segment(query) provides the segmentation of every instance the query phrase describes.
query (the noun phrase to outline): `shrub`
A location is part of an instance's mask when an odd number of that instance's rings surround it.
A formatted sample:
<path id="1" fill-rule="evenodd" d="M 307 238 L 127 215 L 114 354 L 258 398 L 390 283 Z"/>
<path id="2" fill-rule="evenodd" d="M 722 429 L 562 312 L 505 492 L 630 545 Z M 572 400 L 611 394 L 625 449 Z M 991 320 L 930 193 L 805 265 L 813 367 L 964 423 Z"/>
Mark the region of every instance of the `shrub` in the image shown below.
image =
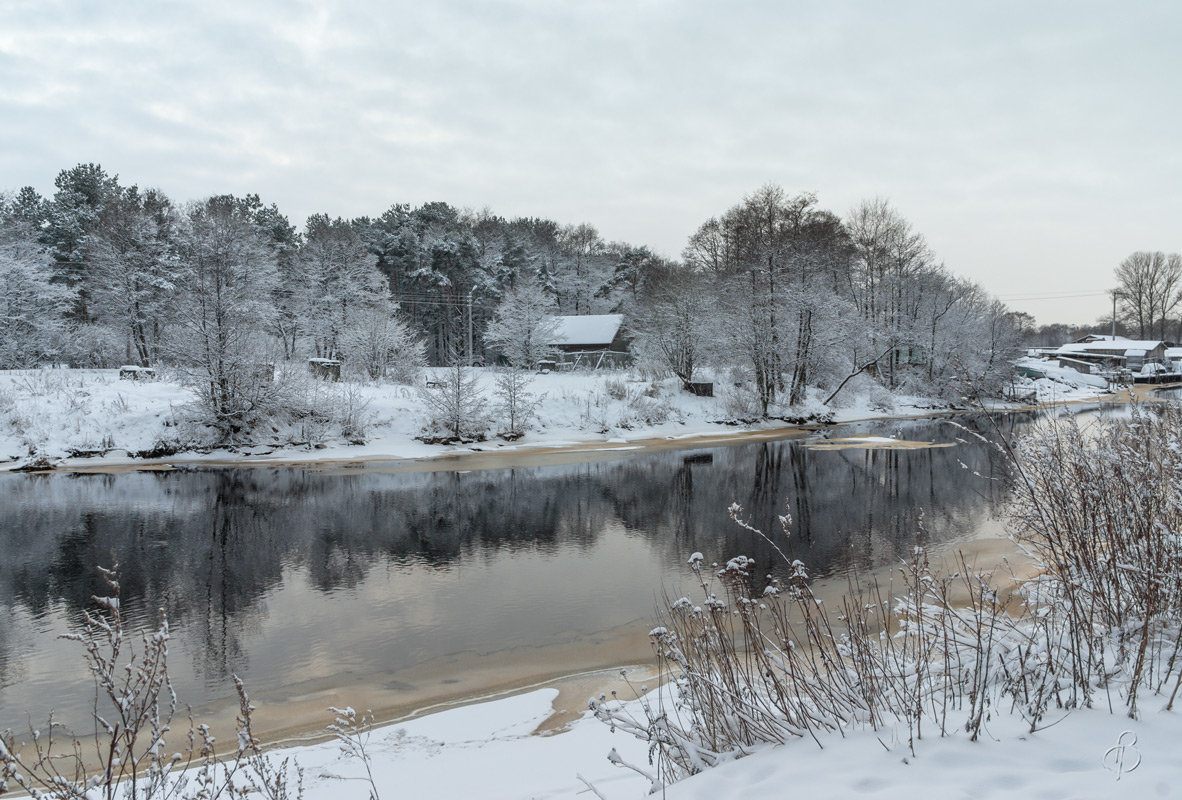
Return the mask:
<path id="1" fill-rule="evenodd" d="M 210 727 L 195 723 L 190 713 L 185 743 L 178 751 L 168 745 L 179 706 L 167 669 L 169 626 L 162 609 L 157 629 L 140 637 L 138 652 L 124 630 L 117 569 L 100 569 L 111 593 L 95 599 L 98 609 L 84 612 L 82 632 L 61 637 L 78 642 L 96 685 L 91 742 L 77 737 L 51 715 L 43 731 L 30 727 L 31 758 L 22 758 L 13 731 L 0 732 L 0 795 L 14 787 L 36 798 L 75 800 L 79 798 L 195 798 L 211 800 L 220 796 L 239 797 L 256 792 L 268 800 L 281 800 L 302 795 L 302 772 L 288 758 L 276 763 L 264 756 L 252 729 L 252 706 L 241 680 L 233 678 L 239 702 L 237 749 L 224 757 L 218 754 Z M 83 754 L 92 748 L 95 759 Z"/>
<path id="2" fill-rule="evenodd" d="M 1006 597 L 989 575 L 974 573 L 962 557 L 957 574 L 935 577 L 920 546 L 901 568 L 902 590 L 894 595 L 852 578 L 849 592 L 828 610 L 813 594 L 802 562 L 790 562 L 787 579 L 755 580 L 752 562 L 741 555 L 708 571 L 699 552 L 689 559 L 701 597 L 672 600 L 650 634 L 661 670 L 673 672 L 675 699 L 671 707 L 644 697 L 637 708 L 604 698 L 590 704 L 600 720 L 650 742 L 661 781 L 672 781 L 749 753 L 753 747 L 856 729 L 903 725 L 912 751 L 925 733 L 943 736 L 961 727 L 975 739 L 993 713 L 1018 713 L 1032 732 L 1046 725 L 1049 711 L 1091 706 L 1098 694 L 1135 716 L 1141 694 L 1152 690 L 1171 710 L 1182 681 L 1182 411 L 1172 405 L 1158 413 L 1135 407 L 1128 419 L 1101 422 L 1086 430 L 1073 419 L 1047 424 L 1009 451 L 1017 460 L 1015 538 L 1033 557 L 1037 577 L 1021 586 L 1020 597 Z M 743 520 L 738 505 L 731 507 L 732 520 L 779 547 Z"/>

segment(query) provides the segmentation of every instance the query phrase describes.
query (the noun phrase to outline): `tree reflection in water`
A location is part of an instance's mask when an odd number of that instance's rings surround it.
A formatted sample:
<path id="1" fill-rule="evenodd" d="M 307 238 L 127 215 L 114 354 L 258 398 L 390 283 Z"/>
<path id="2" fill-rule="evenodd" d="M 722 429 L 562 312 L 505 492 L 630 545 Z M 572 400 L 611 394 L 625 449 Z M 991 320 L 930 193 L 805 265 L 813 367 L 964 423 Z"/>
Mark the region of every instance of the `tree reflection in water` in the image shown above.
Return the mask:
<path id="1" fill-rule="evenodd" d="M 729 522 L 726 508 L 738 501 L 752 525 L 779 537 L 778 517 L 787 507 L 793 520 L 791 537 L 779 546 L 819 575 L 874 568 L 902 557 L 915 542 L 921 513 L 927 534 L 937 541 L 971 534 L 1005 500 L 1002 481 L 1006 468 L 995 450 L 940 421 L 916 421 L 889 425 L 914 441 L 968 439 L 957 447 L 907 450 L 811 450 L 790 439 L 693 451 L 664 451 L 597 463 L 468 472 L 386 473 L 361 469 L 333 473 L 295 468 L 52 476 L 1 476 L 0 521 L 0 601 L 10 619 L 17 613 L 32 621 L 0 632 L 0 728 L 21 723 L 25 704 L 44 708 L 28 680 L 41 637 L 77 627 L 81 610 L 102 587 L 94 565 L 120 562 L 125 613 L 138 624 L 149 624 L 156 608 L 164 608 L 205 686 L 221 683 L 231 672 L 250 674 L 253 642 L 264 625 L 271 629 L 293 609 L 271 608 L 287 585 L 303 584 L 320 597 L 318 612 L 332 619 L 333 603 L 351 593 L 384 591 L 369 580 L 376 569 L 393 586 L 411 576 L 465 570 L 463 579 L 437 585 L 456 595 L 491 565 L 516 558 L 527 569 L 558 570 L 569 591 L 543 602 L 576 604 L 597 593 L 619 593 L 612 570 L 581 568 L 581 560 L 615 531 L 642 544 L 647 562 L 636 567 L 653 578 L 627 620 L 652 614 L 652 592 L 698 550 L 711 561 L 745 553 L 769 571 L 783 569 L 769 543 Z M 326 640 L 358 622 L 345 616 L 327 624 Z M 842 435 L 884 430 L 879 424 L 843 429 Z M 983 420 L 962 417 L 959 423 L 990 430 Z M 1030 419 L 1009 416 L 1007 434 Z M 494 595 L 472 600 L 494 607 L 504 599 Z M 634 580 L 636 569 L 618 571 L 618 579 Z M 438 634 L 446 648 L 449 635 L 445 619 Z M 536 579 L 526 570 L 516 579 L 527 585 Z M 459 631 L 452 646 L 469 647 Z"/>

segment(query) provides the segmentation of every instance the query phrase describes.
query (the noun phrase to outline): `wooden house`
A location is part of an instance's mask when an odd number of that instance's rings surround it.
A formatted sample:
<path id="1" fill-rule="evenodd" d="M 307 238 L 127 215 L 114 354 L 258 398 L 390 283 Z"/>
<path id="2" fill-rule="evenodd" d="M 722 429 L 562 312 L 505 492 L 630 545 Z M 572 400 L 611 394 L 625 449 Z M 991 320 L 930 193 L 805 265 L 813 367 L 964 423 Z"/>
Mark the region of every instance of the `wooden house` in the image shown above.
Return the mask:
<path id="1" fill-rule="evenodd" d="M 589 367 L 620 366 L 630 361 L 630 340 L 624 331 L 622 314 L 603 314 L 599 315 L 555 316 L 556 329 L 552 340 L 547 343 L 559 353 L 561 362 L 569 366 L 585 366 Z"/>

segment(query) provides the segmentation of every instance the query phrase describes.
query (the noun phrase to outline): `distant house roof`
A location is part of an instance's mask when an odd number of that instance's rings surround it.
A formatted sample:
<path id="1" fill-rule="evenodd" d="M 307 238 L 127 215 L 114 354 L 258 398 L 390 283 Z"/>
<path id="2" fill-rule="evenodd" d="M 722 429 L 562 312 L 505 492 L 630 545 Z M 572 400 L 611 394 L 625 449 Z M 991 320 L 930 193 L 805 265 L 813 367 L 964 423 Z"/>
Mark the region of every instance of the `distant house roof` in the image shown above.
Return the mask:
<path id="1" fill-rule="evenodd" d="M 1088 334 L 1073 341 L 1077 344 L 1105 341 L 1109 341 L 1107 342 L 1126 340 L 1126 338 L 1122 336 L 1117 336 L 1097 334 Z"/>
<path id="2" fill-rule="evenodd" d="M 1104 340 L 1066 344 L 1059 348 L 1059 354 L 1109 354 L 1123 354 L 1136 350 L 1148 352 L 1160 348 L 1164 348 L 1164 342 L 1157 340 L 1132 340 L 1119 338 L 1115 340 Z"/>
<path id="3" fill-rule="evenodd" d="M 602 315 L 555 316 L 557 325 L 554 338 L 547 344 L 571 346 L 589 346 L 594 345 L 605 346 L 611 343 L 619 332 L 623 319 L 623 314 L 606 314 Z"/>

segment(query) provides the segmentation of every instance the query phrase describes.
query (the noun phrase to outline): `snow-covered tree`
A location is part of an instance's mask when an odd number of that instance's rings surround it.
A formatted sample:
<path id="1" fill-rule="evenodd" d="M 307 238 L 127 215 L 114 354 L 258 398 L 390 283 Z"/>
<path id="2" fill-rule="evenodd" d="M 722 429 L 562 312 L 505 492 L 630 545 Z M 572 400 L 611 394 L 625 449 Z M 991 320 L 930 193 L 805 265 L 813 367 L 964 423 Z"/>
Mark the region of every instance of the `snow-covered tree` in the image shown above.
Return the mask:
<path id="1" fill-rule="evenodd" d="M 485 343 L 501 352 L 511 366 L 521 369 L 530 368 L 540 360 L 550 357 L 554 353 L 553 341 L 557 330 L 553 302 L 538 282 L 529 282 L 521 284 L 506 292 L 484 334 Z"/>
<path id="2" fill-rule="evenodd" d="M 109 198 L 97 218 L 89 247 L 91 263 L 91 307 L 105 322 L 122 330 L 125 343 L 125 360 L 147 366 L 155 363 L 166 321 L 169 303 L 174 290 L 176 266 L 172 247 L 176 224 L 176 214 L 169 199 L 155 190 L 140 193 L 136 187 L 128 187 Z"/>
<path id="3" fill-rule="evenodd" d="M 524 370 L 510 367 L 498 370 L 495 382 L 494 393 L 497 400 L 496 411 L 503 424 L 501 435 L 508 439 L 517 439 L 529 430 L 536 414 L 541 398 L 528 390 L 532 380 L 529 373 Z"/>
<path id="4" fill-rule="evenodd" d="M 462 355 L 457 351 L 453 351 L 451 358 L 452 365 L 437 376 L 433 382 L 422 390 L 422 396 L 428 410 L 427 429 L 437 437 L 454 440 L 484 439 L 488 427 L 487 404 L 477 369 L 464 365 Z"/>
<path id="5" fill-rule="evenodd" d="M 42 235 L 49 248 L 54 261 L 55 282 L 61 282 L 77 290 L 75 306 L 71 313 L 76 321 L 83 322 L 91 320 L 93 315 L 90 305 L 90 299 L 96 280 L 92 247 L 100 216 L 107 203 L 121 192 L 117 176 L 109 175 L 99 164 L 87 163 L 60 172 L 55 181 L 56 192 L 45 208 L 46 219 Z"/>
<path id="6" fill-rule="evenodd" d="M 343 334 L 341 341 L 342 349 L 347 364 L 375 381 L 390 376 L 400 382 L 409 383 L 426 363 L 425 346 L 421 339 L 415 336 L 395 308 L 385 303 L 357 310 L 350 327 Z"/>
<path id="7" fill-rule="evenodd" d="M 314 215 L 308 219 L 303 242 L 296 257 L 298 305 L 303 327 L 311 342 L 313 352 L 317 357 L 338 358 L 342 356 L 343 337 L 354 324 L 358 313 L 368 309 L 379 308 L 387 299 L 386 284 L 376 266 L 377 258 L 369 252 L 366 243 L 355 228 L 341 219 L 330 220 L 326 215 Z"/>
<path id="8" fill-rule="evenodd" d="M 280 386 L 272 377 L 273 354 L 268 335 L 276 312 L 271 300 L 277 279 L 275 250 L 253 223 L 242 202 L 230 196 L 218 196 L 188 207 L 178 234 L 178 271 L 172 318 L 177 330 L 172 342 L 173 353 L 212 424 L 230 440 L 276 409 Z"/>
<path id="9" fill-rule="evenodd" d="M 0 368 L 6 369 L 30 367 L 57 356 L 67 330 L 66 315 L 73 307 L 75 292 L 63 284 L 52 282 L 51 258 L 44 248 L 22 232 L 3 224 L 0 228 L 0 295 Z"/>

